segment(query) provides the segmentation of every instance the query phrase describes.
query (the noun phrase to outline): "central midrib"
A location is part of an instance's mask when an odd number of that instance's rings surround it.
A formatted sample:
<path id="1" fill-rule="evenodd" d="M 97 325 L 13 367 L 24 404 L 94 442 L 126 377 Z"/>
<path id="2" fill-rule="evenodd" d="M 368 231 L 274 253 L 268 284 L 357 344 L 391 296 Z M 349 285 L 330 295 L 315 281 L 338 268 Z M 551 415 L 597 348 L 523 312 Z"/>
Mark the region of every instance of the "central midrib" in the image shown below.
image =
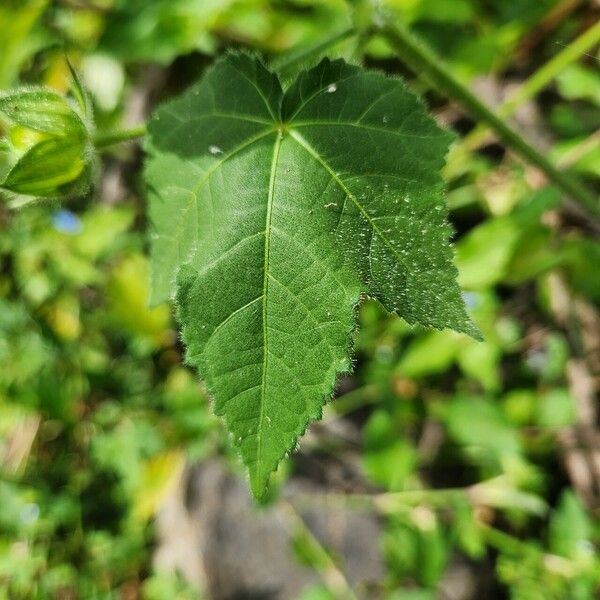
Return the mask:
<path id="1" fill-rule="evenodd" d="M 325 168 L 340 187 L 350 197 L 373 230 L 405 268 L 409 271 L 405 261 L 374 222 L 361 204 L 330 167 L 297 131 L 285 128 L 280 124 L 277 130 L 277 135 L 274 143 L 269 182 L 265 221 L 265 236 L 262 295 L 262 318 L 263 354 L 259 416 L 257 431 L 256 474 L 256 481 L 260 485 L 263 474 L 262 456 L 263 452 L 263 431 L 265 424 L 265 413 L 267 382 L 267 375 L 269 359 L 268 323 L 268 302 L 270 273 L 269 272 L 273 208 L 275 193 L 275 184 L 278 161 L 281 145 L 285 131 Z"/>
<path id="2" fill-rule="evenodd" d="M 257 473 L 256 478 L 259 485 L 262 479 L 262 435 L 265 417 L 266 389 L 269 349 L 268 351 L 268 336 L 267 307 L 269 284 L 270 245 L 272 213 L 275 187 L 275 180 L 279 153 L 283 136 L 282 131 L 279 130 L 274 144 L 269 183 L 268 195 L 266 212 L 265 227 L 264 269 L 263 288 L 262 322 L 263 328 L 263 363 L 261 387 L 261 397 L 257 436 Z"/>

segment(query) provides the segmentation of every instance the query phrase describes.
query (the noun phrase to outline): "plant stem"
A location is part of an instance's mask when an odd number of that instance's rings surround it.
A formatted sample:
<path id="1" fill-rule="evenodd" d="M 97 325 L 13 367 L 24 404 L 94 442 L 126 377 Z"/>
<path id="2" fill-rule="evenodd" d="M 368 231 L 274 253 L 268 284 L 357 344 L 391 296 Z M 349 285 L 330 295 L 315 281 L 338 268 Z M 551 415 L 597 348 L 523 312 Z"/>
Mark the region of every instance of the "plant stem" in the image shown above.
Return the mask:
<path id="1" fill-rule="evenodd" d="M 480 530 L 484 535 L 487 544 L 495 548 L 504 554 L 520 557 L 523 554 L 524 546 L 520 540 L 502 531 L 487 525 L 480 523 L 478 525 Z"/>
<path id="2" fill-rule="evenodd" d="M 501 111 L 502 117 L 512 114 L 516 107 L 539 92 L 563 70 L 573 62 L 577 60 L 600 42 L 600 21 L 588 29 L 545 64 L 523 83 L 507 101 Z"/>
<path id="3" fill-rule="evenodd" d="M 498 116 L 505 118 L 511 116 L 525 102 L 533 97 L 544 88 L 569 65 L 578 59 L 600 42 L 600 21 L 588 29 L 541 67 L 532 75 L 521 84 L 497 110 Z M 460 142 L 468 150 L 474 150 L 487 140 L 489 133 L 488 128 L 480 124 Z"/>
<path id="4" fill-rule="evenodd" d="M 309 545 L 312 562 L 311 566 L 317 571 L 331 595 L 337 600 L 358 600 L 351 586 L 344 575 L 328 552 L 314 535 L 291 503 L 283 501 L 277 506 L 288 523 L 292 536 L 301 536 L 305 543 Z"/>
<path id="5" fill-rule="evenodd" d="M 382 515 L 393 514 L 400 511 L 409 510 L 417 506 L 426 505 L 436 509 L 444 509 L 452 507 L 455 501 L 466 501 L 475 506 L 484 506 L 501 509 L 518 510 L 526 514 L 541 516 L 545 514 L 548 508 L 545 502 L 537 496 L 517 489 L 506 475 L 501 475 L 467 487 L 455 488 L 406 490 L 395 492 L 386 492 L 375 494 L 329 494 L 326 498 L 327 504 L 338 503 L 343 506 L 351 506 L 357 509 L 373 510 Z M 310 501 L 310 495 L 296 495 L 295 501 Z"/>
<path id="6" fill-rule="evenodd" d="M 355 493 L 350 494 L 332 493 L 320 497 L 310 494 L 297 494 L 294 498 L 294 503 L 300 506 L 314 507 L 316 503 L 322 502 L 328 506 L 350 507 L 355 510 L 372 511 L 382 515 L 387 515 L 425 505 L 438 509 L 447 508 L 456 500 L 469 500 L 470 488 L 449 488 L 441 489 L 429 489 L 409 490 L 398 492 L 387 492 L 375 494 Z"/>
<path id="7" fill-rule="evenodd" d="M 600 203 L 594 195 L 576 179 L 565 173 L 558 170 L 552 162 L 527 142 L 514 130 L 456 79 L 433 52 L 425 46 L 403 27 L 396 24 L 384 23 L 379 25 L 379 29 L 398 53 L 400 58 L 416 73 L 425 77 L 442 92 L 460 103 L 477 119 L 487 124 L 510 147 L 518 153 L 528 162 L 543 171 L 547 178 L 564 191 L 567 196 L 576 202 L 575 208 L 589 216 L 600 217 Z"/>
<path id="8" fill-rule="evenodd" d="M 350 27 L 334 35 L 320 43 L 305 50 L 289 55 L 281 60 L 277 61 L 273 61 L 272 67 L 280 73 L 284 73 L 294 66 L 305 61 L 314 56 L 319 54 L 338 43 L 356 34 L 358 30 L 354 27 Z"/>
<path id="9" fill-rule="evenodd" d="M 563 156 L 557 161 L 557 165 L 562 168 L 570 166 L 576 163 L 588 154 L 600 146 L 600 128 L 572 148 Z"/>
<path id="10" fill-rule="evenodd" d="M 377 403 L 380 399 L 382 395 L 380 386 L 373 384 L 357 388 L 344 394 L 336 399 L 335 402 L 329 405 L 325 408 L 322 422 L 328 422 L 337 419 L 354 411 L 365 406 Z"/>
<path id="11" fill-rule="evenodd" d="M 142 124 L 132 128 L 112 131 L 101 133 L 95 136 L 94 140 L 94 144 L 97 149 L 101 149 L 116 144 L 133 140 L 142 137 L 146 134 L 146 124 Z"/>

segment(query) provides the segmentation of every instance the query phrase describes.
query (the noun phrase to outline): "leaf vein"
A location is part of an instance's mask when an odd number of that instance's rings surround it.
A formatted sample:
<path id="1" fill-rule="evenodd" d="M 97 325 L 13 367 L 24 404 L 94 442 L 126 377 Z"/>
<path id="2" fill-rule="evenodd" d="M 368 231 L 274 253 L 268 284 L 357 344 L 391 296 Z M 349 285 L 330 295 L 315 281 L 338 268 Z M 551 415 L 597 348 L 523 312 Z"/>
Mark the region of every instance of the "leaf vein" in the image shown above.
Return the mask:
<path id="1" fill-rule="evenodd" d="M 294 127 L 331 126 L 342 126 L 351 127 L 393 135 L 404 138 L 421 139 L 434 139 L 443 140 L 445 136 L 443 135 L 424 135 L 408 133 L 364 124 L 359 121 L 297 121 L 293 123 Z"/>
<path id="2" fill-rule="evenodd" d="M 298 144 L 304 148 L 306 152 L 321 164 L 330 174 L 342 190 L 347 194 L 357 207 L 365 219 L 370 225 L 373 232 L 377 234 L 397 259 L 399 263 L 403 265 L 406 271 L 410 273 L 408 266 L 405 261 L 373 220 L 366 210 L 349 188 L 345 184 L 330 166 L 312 147 L 301 134 L 294 130 L 290 130 L 290 135 Z"/>
<path id="3" fill-rule="evenodd" d="M 257 462 L 258 466 L 257 475 L 258 482 L 262 479 L 262 462 L 263 442 L 262 433 L 265 414 L 265 395 L 269 353 L 268 346 L 268 336 L 267 305 L 269 281 L 270 244 L 271 234 L 271 226 L 276 174 L 278 161 L 282 138 L 282 133 L 278 131 L 274 146 L 269 183 L 266 214 L 265 239 L 263 287 L 262 298 L 263 308 L 262 312 L 263 322 L 263 369 L 261 381 L 261 399 L 259 413 L 257 444 Z"/>

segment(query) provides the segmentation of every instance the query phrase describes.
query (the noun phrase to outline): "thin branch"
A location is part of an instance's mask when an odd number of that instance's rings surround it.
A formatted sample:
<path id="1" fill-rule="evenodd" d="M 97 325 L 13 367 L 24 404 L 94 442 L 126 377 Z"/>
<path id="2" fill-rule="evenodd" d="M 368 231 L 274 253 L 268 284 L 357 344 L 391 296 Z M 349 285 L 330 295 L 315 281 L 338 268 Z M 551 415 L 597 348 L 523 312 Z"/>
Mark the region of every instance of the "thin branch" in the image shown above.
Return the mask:
<path id="1" fill-rule="evenodd" d="M 574 208 L 586 213 L 589 218 L 596 219 L 600 218 L 600 203 L 597 197 L 575 178 L 561 171 L 545 156 L 528 143 L 523 137 L 509 126 L 497 115 L 452 75 L 439 58 L 402 26 L 384 22 L 377 27 L 396 50 L 400 58 L 416 73 L 424 76 L 443 93 L 459 102 L 472 116 L 488 125 L 510 147 L 529 163 L 537 167 L 575 203 Z"/>
<path id="2" fill-rule="evenodd" d="M 305 50 L 292 54 L 280 60 L 274 60 L 271 66 L 280 73 L 284 73 L 292 67 L 302 63 L 319 54 L 340 42 L 356 34 L 358 30 L 354 27 L 350 27 L 335 34 L 329 38 L 318 44 L 310 47 Z"/>
<path id="3" fill-rule="evenodd" d="M 503 554 L 512 556 L 518 558 L 532 556 L 532 548 L 530 543 L 521 540 L 500 530 L 483 523 L 478 523 L 478 528 L 484 538 L 487 545 L 497 549 Z M 586 565 L 555 554 L 547 553 L 539 549 L 533 549 L 533 551 L 538 557 L 540 563 L 547 572 L 560 575 L 561 577 L 574 578 L 580 573 L 586 571 Z"/>
<path id="4" fill-rule="evenodd" d="M 600 21 L 588 29 L 552 58 L 521 84 L 497 110 L 498 117 L 506 118 L 514 114 L 522 104 L 532 98 L 543 89 L 552 81 L 567 67 L 600 43 Z M 488 139 L 490 131 L 485 125 L 480 124 L 461 141 L 461 145 L 470 150 L 474 150 L 484 143 Z"/>
<path id="5" fill-rule="evenodd" d="M 557 161 L 557 165 L 561 168 L 573 166 L 588 154 L 600 146 L 600 129 L 598 129 L 588 137 L 570 149 Z"/>
<path id="6" fill-rule="evenodd" d="M 290 533 L 294 536 L 301 535 L 310 545 L 311 549 L 315 556 L 316 560 L 312 566 L 316 569 L 328 590 L 336 600 L 359 600 L 342 571 L 338 567 L 330 555 L 308 527 L 301 516 L 296 510 L 293 505 L 286 501 L 279 502 L 279 508 L 282 512 L 287 522 L 290 529 Z"/>
<path id="7" fill-rule="evenodd" d="M 146 133 L 146 127 L 145 123 L 129 129 L 118 130 L 97 134 L 94 139 L 94 144 L 97 149 L 102 149 L 112 145 L 124 142 L 131 141 L 144 136 Z"/>
<path id="8" fill-rule="evenodd" d="M 538 496 L 517 489 L 507 475 L 500 475 L 467 487 L 436 489 L 421 489 L 371 494 L 329 494 L 324 498 L 328 505 L 335 504 L 360 510 L 369 510 L 383 515 L 387 515 L 425 505 L 437 509 L 445 509 L 453 506 L 456 501 L 466 501 L 473 505 L 509 510 L 518 510 L 524 513 L 539 516 L 544 515 L 548 509 L 546 502 Z M 310 505 L 314 498 L 307 494 L 295 495 L 294 503 Z"/>

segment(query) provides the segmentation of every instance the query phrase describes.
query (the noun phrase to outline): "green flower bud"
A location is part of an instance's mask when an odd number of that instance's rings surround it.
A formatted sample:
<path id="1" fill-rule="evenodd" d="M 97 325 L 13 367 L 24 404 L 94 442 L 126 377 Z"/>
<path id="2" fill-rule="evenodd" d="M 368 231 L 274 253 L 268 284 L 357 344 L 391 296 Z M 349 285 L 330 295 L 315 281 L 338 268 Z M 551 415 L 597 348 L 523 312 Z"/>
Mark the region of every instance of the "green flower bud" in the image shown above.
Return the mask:
<path id="1" fill-rule="evenodd" d="M 0 116 L 5 123 L 12 150 L 9 154 L 9 169 L 0 187 L 12 193 L 45 198 L 62 198 L 84 193 L 90 185 L 93 170 L 92 165 L 94 155 L 90 132 L 86 125 L 89 115 L 82 117 L 79 111 L 84 111 L 78 96 L 85 93 L 76 87 L 78 104 L 71 104 L 68 99 L 53 91 L 42 88 L 28 88 L 10 91 L 0 96 Z"/>

